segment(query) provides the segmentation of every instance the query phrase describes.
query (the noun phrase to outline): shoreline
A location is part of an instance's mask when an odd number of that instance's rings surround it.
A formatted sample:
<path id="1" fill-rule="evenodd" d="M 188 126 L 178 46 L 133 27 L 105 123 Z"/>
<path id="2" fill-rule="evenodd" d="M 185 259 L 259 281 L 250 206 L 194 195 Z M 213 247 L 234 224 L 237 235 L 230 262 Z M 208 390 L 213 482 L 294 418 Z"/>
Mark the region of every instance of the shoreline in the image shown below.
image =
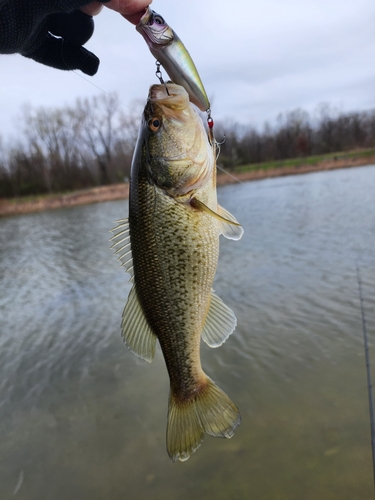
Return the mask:
<path id="1" fill-rule="evenodd" d="M 266 169 L 261 168 L 245 172 L 235 172 L 232 174 L 241 181 L 252 181 L 284 176 L 305 174 L 315 172 L 358 167 L 365 166 L 370 166 L 375 164 L 375 156 L 367 156 L 369 157 L 339 158 L 335 160 L 329 159 L 323 160 L 315 164 L 302 163 L 294 166 L 274 167 Z M 217 186 L 236 183 L 237 181 L 224 173 L 220 173 L 217 177 Z"/>
<path id="2" fill-rule="evenodd" d="M 127 199 L 129 195 L 129 183 L 122 183 L 106 186 L 102 186 L 73 192 L 68 194 L 42 195 L 36 199 L 30 200 L 20 198 L 6 199 L 0 199 L 0 217 L 3 217 L 57 209 L 123 199 Z M 221 186 L 236 183 L 237 180 L 229 176 L 233 174 L 239 181 L 243 182 L 259 180 L 290 175 L 297 175 L 315 172 L 372 165 L 375 164 L 375 156 L 362 158 L 343 158 L 324 160 L 313 165 L 300 163 L 300 165 L 292 166 L 276 167 L 265 169 L 260 168 L 244 172 L 229 172 L 230 175 L 224 173 L 218 172 L 217 179 L 217 186 Z"/>

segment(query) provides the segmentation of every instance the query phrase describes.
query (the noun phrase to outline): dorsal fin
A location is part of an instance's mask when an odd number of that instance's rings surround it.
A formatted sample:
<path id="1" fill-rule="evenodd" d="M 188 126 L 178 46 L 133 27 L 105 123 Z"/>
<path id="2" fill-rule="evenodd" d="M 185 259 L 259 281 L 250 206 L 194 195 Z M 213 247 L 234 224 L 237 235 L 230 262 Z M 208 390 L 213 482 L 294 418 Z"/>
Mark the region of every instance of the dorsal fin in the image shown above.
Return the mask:
<path id="1" fill-rule="evenodd" d="M 145 317 L 137 296 L 134 284 L 128 297 L 122 316 L 122 336 L 128 348 L 135 354 L 146 361 L 151 362 L 155 354 L 156 336 L 152 331 Z M 111 240 L 113 243 L 111 248 L 115 250 L 114 254 L 118 255 L 118 259 L 125 270 L 131 276 L 130 281 L 134 279 L 133 263 L 131 249 L 129 219 L 122 219 L 114 222 L 118 225 L 110 231 L 115 233 Z"/>
<path id="2" fill-rule="evenodd" d="M 134 277 L 133 266 L 133 262 L 131 250 L 130 235 L 129 220 L 127 219 L 116 220 L 117 226 L 109 231 L 115 233 L 109 241 L 114 241 L 110 249 L 115 249 L 114 255 L 118 255 L 118 259 L 121 263 L 121 265 L 130 276 L 130 281 L 132 281 Z"/>
<path id="3" fill-rule="evenodd" d="M 128 299 L 123 312 L 121 325 L 122 329 L 122 334 L 124 341 L 129 349 L 135 354 L 141 358 L 151 363 L 154 357 L 156 341 L 156 337 L 148 323 L 138 299 L 135 286 L 134 284 L 129 294 Z"/>

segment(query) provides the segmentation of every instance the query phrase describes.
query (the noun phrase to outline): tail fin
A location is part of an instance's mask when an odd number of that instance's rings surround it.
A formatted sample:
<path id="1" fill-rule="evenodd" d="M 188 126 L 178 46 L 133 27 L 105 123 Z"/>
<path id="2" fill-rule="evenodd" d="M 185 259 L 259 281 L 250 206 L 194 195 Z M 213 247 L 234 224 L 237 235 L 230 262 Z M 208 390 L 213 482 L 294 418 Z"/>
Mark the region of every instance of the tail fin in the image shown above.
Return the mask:
<path id="1" fill-rule="evenodd" d="M 241 421 L 241 417 L 237 408 L 228 397 L 208 376 L 206 383 L 195 395 L 194 399 L 188 402 L 179 402 L 170 392 L 167 432 L 167 448 L 170 458 L 174 462 L 178 459 L 182 461 L 188 460 L 189 456 L 202 444 L 205 432 L 215 437 L 221 437 L 230 438 L 234 435 L 234 431 Z"/>

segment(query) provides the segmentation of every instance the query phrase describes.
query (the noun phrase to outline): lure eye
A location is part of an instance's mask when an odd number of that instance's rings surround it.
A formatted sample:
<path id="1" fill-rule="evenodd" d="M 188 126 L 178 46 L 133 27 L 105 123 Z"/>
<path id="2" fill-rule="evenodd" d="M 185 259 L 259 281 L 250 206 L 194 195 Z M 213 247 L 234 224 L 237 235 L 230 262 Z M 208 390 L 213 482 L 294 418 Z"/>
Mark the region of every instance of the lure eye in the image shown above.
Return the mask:
<path id="1" fill-rule="evenodd" d="M 149 129 L 155 132 L 160 129 L 161 124 L 161 120 L 157 119 L 159 118 L 153 117 L 155 118 L 151 118 L 148 123 L 149 127 Z"/>
<path id="2" fill-rule="evenodd" d="M 163 18 L 159 15 L 155 15 L 157 16 L 154 16 L 154 22 L 159 25 L 165 24 L 165 22 Z"/>

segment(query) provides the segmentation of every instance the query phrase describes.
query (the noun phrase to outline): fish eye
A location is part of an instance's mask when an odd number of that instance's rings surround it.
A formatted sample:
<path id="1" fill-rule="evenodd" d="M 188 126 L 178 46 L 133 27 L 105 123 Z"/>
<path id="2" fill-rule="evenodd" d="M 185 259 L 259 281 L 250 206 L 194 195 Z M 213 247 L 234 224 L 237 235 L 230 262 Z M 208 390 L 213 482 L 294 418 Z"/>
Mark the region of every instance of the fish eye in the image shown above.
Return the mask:
<path id="1" fill-rule="evenodd" d="M 155 117 L 154 117 L 150 119 L 148 123 L 149 127 L 150 130 L 154 132 L 155 132 L 159 129 L 161 125 L 161 121 L 159 118 Z"/>
<path id="2" fill-rule="evenodd" d="M 160 25 L 165 24 L 165 23 L 164 19 L 159 15 L 155 15 L 157 16 L 154 16 L 154 21 L 155 23 Z"/>

